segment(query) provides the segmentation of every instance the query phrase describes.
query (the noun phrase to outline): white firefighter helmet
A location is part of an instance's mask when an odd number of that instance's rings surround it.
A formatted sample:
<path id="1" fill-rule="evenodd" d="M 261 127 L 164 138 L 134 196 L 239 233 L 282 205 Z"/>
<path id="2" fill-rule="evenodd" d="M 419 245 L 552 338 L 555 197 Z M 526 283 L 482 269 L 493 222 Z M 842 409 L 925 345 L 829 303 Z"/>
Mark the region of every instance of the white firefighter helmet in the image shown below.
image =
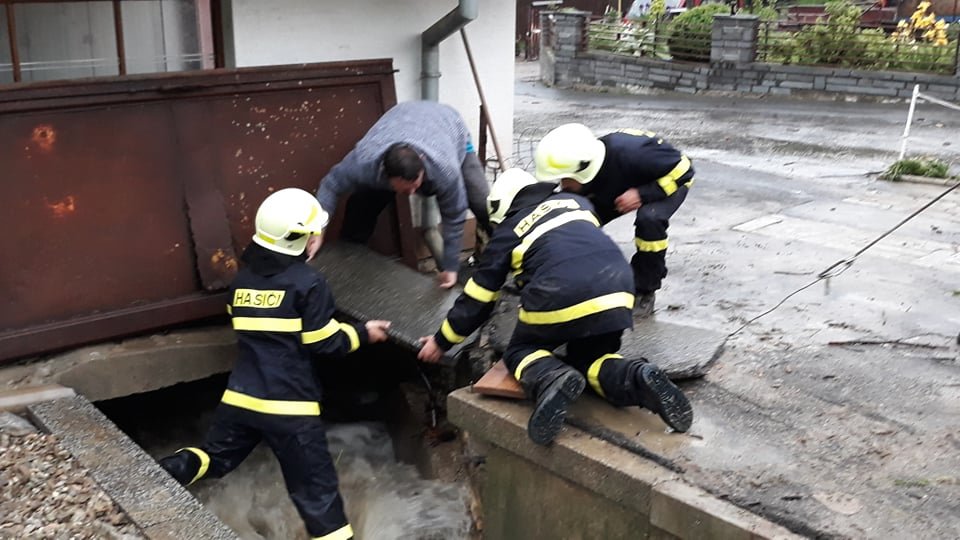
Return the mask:
<path id="1" fill-rule="evenodd" d="M 261 204 L 257 212 L 255 222 L 256 231 L 252 241 L 269 250 L 288 255 L 297 256 L 303 253 L 310 235 L 321 233 L 328 222 L 330 216 L 323 209 L 317 199 L 311 194 L 299 188 L 285 188 L 269 195 Z"/>
<path id="2" fill-rule="evenodd" d="M 510 168 L 502 173 L 496 180 L 491 188 L 487 201 L 490 223 L 500 224 L 504 219 L 515 197 L 523 188 L 537 183 L 536 179 L 529 173 L 519 168 Z"/>
<path id="3" fill-rule="evenodd" d="M 602 165 L 606 151 L 604 144 L 596 138 L 588 127 L 578 123 L 568 123 L 560 126 L 550 131 L 538 144 L 535 151 L 536 178 L 541 181 L 556 181 L 566 178 L 571 178 L 581 184 L 585 184 L 593 180 Z"/>

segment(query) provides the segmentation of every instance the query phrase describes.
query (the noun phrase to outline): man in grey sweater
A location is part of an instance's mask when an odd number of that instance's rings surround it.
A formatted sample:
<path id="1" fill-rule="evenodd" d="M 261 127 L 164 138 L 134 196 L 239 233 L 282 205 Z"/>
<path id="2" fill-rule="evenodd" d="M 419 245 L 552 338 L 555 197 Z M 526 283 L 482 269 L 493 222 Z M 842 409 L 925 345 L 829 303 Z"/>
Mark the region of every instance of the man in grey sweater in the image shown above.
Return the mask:
<path id="1" fill-rule="evenodd" d="M 322 180 L 316 195 L 324 208 L 336 209 L 341 196 L 352 193 L 347 205 L 341 239 L 365 244 L 372 233 L 378 216 L 383 209 L 396 199 L 394 193 L 436 196 L 442 224 L 443 252 L 436 264 L 440 270 L 440 287 L 449 288 L 456 283 L 466 210 L 469 206 L 482 229 L 489 229 L 486 202 L 489 189 L 482 167 L 472 146 L 468 129 L 462 117 L 451 107 L 436 102 L 416 101 L 397 104 L 383 115 L 340 163 L 334 166 Z"/>

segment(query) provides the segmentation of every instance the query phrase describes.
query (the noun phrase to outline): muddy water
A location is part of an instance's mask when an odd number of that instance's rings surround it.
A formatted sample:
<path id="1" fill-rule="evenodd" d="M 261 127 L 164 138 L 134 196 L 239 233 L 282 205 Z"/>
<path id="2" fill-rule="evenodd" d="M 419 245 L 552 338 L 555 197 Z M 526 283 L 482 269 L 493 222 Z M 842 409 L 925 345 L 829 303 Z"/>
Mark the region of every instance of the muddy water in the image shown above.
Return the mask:
<path id="1" fill-rule="evenodd" d="M 348 514 L 358 538 L 377 539 L 467 539 L 471 525 L 467 512 L 467 494 L 464 486 L 422 479 L 414 466 L 396 462 L 391 441 L 385 425 L 374 423 L 333 425 L 328 432 L 331 453 L 335 461 Z M 308 538 L 294 507 L 287 495 L 278 464 L 267 447 L 261 444 L 238 469 L 223 479 L 201 482 L 189 488 L 200 500 L 243 538 L 272 540 Z"/>
<path id="2" fill-rule="evenodd" d="M 468 512 L 468 493 L 464 485 L 424 479 L 413 465 L 398 462 L 387 425 L 381 422 L 328 423 L 329 447 L 337 470 L 348 516 L 358 539 L 470 539 L 471 521 Z M 309 537 L 286 491 L 278 463 L 266 445 L 259 445 L 238 468 L 222 479 L 205 479 L 188 488 L 198 499 L 244 539 L 261 540 L 305 539 Z M 185 446 L 195 446 L 200 443 L 222 389 L 223 380 L 214 379 L 149 394 L 97 404 L 112 420 L 151 455 L 158 459 Z"/>

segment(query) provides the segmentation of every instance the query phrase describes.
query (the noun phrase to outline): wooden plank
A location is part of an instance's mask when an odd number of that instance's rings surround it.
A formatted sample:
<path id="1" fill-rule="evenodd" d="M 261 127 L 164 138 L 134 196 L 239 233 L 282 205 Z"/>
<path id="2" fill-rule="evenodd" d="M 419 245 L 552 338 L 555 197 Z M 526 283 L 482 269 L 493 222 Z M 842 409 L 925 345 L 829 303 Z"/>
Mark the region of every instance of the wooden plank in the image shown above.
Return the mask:
<path id="1" fill-rule="evenodd" d="M 500 360 L 479 380 L 473 385 L 473 390 L 479 394 L 516 399 L 526 399 L 526 395 L 519 383 L 507 369 L 503 361 Z"/>

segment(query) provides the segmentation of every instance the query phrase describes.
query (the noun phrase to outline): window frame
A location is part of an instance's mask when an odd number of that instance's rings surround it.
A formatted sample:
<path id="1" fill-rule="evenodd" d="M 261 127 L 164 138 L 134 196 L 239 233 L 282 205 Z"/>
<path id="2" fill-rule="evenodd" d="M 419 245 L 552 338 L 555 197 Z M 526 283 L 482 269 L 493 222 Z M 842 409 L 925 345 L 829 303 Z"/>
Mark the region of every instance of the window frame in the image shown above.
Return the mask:
<path id="1" fill-rule="evenodd" d="M 0 0 L 0 7 L 5 10 L 8 38 L 8 43 L 0 45 L 8 47 L 12 64 L 13 84 L 22 84 L 22 70 L 17 37 L 15 11 L 13 7 L 17 4 L 56 3 L 92 2 L 111 3 L 113 8 L 114 33 L 116 44 L 118 74 L 122 77 L 127 75 L 127 61 L 124 40 L 122 13 L 122 4 L 127 2 L 146 1 L 144 0 Z M 196 0 L 197 13 L 201 28 L 199 37 L 201 50 L 208 47 L 212 48 L 213 65 L 202 70 L 220 68 L 224 67 L 223 43 L 223 33 L 219 23 L 222 10 L 219 0 Z M 210 33 L 205 37 L 204 30 Z"/>

